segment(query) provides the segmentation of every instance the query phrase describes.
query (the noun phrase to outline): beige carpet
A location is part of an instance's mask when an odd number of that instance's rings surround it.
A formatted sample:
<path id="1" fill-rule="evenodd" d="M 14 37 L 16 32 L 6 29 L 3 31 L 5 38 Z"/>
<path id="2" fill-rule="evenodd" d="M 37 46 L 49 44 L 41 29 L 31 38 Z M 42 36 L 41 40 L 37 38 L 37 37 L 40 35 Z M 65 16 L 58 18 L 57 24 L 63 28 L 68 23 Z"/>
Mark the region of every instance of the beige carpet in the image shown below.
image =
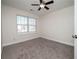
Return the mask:
<path id="1" fill-rule="evenodd" d="M 49 40 L 42 38 L 37 38 L 32 40 L 31 40 L 17 44 L 5 47 L 4 48 L 2 54 L 2 59 L 74 59 L 74 48 L 73 47 L 62 44 Z"/>

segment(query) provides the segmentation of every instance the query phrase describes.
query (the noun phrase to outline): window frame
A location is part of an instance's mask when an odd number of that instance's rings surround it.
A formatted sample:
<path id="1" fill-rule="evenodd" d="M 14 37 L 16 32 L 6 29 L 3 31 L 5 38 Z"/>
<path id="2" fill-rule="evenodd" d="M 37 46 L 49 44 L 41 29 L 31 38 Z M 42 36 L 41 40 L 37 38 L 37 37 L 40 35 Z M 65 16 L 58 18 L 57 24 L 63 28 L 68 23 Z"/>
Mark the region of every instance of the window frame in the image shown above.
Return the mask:
<path id="1" fill-rule="evenodd" d="M 23 34 L 21 33 L 25 34 L 32 33 L 36 33 L 37 31 L 37 19 L 34 17 L 27 16 L 21 15 L 16 15 L 16 33 Z M 20 16 L 27 17 L 27 32 L 18 32 L 17 29 L 17 25 L 23 25 L 21 24 L 17 24 L 17 16 Z M 35 31 L 30 31 L 29 33 L 29 23 L 28 25 L 29 21 L 29 17 L 30 18 L 36 19 L 35 20 L 36 25 L 32 25 L 30 26 L 35 26 Z M 25 25 L 25 24 L 24 23 L 24 25 Z"/>

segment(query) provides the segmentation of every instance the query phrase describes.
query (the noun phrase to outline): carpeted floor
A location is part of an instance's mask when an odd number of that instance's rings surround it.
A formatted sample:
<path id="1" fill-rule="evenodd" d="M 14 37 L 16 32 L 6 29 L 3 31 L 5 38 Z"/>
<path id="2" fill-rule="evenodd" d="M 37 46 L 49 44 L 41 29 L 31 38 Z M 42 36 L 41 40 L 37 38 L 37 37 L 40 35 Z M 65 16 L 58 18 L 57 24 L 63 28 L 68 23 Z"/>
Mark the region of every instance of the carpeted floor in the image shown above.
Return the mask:
<path id="1" fill-rule="evenodd" d="M 74 48 L 73 47 L 62 44 L 49 40 L 42 38 L 37 38 L 32 40 L 31 40 L 17 44 L 11 45 L 3 48 L 2 57 L 2 59 L 74 59 Z"/>

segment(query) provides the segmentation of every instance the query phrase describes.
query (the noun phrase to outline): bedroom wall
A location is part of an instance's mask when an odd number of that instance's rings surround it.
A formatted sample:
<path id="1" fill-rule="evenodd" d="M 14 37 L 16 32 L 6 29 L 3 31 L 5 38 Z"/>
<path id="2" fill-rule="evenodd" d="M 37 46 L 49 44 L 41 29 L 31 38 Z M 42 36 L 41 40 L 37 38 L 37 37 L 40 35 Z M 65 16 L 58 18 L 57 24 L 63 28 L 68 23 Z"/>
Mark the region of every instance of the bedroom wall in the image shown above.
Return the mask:
<path id="1" fill-rule="evenodd" d="M 38 28 L 39 28 L 38 21 L 39 21 L 38 18 L 40 17 L 37 16 L 22 10 L 17 9 L 9 6 L 4 5 L 3 4 L 1 9 L 2 9 L 1 13 L 2 11 L 2 32 L 1 30 L 2 34 L 1 32 L 2 36 L 2 46 L 6 46 L 12 44 L 24 41 L 38 37 L 40 35 L 37 34 L 39 29 Z M 37 32 L 25 34 L 18 34 L 16 31 L 16 15 L 20 15 L 29 16 L 33 17 L 37 19 L 37 27 L 38 25 L 37 29 Z"/>
<path id="2" fill-rule="evenodd" d="M 62 43 L 67 44 L 73 46 L 73 40 L 72 35 L 74 31 L 74 6 L 71 6 L 57 11 L 49 13 L 50 14 L 44 15 L 45 16 L 39 18 L 39 17 L 35 15 L 22 10 L 17 9 L 9 6 L 2 5 L 2 9 L 1 7 L 2 11 L 2 21 L 1 19 L 2 23 L 2 32 L 1 30 L 2 34 L 1 32 L 2 36 L 2 46 L 6 46 L 12 44 L 21 42 L 35 38 L 40 37 L 46 38 L 52 40 Z M 16 15 L 21 15 L 35 17 L 37 20 L 37 32 L 33 33 L 22 34 L 18 34 L 16 31 Z"/>
<path id="3" fill-rule="evenodd" d="M 74 32 L 74 6 L 72 6 L 65 8 L 54 12 L 50 12 L 50 13 L 40 18 L 40 24 L 41 22 L 40 27 L 41 27 L 40 32 L 41 37 L 42 37 L 52 40 L 62 43 L 73 46 L 74 45 L 74 41 L 72 37 L 72 35 Z"/>

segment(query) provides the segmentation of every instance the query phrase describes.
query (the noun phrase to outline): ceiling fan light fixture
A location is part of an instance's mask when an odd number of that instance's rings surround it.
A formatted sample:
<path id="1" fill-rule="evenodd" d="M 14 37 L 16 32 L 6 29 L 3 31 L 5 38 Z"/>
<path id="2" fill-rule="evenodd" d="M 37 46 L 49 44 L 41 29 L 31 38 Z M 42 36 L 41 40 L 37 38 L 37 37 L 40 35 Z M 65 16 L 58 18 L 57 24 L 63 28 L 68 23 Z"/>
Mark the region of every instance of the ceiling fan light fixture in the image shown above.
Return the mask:
<path id="1" fill-rule="evenodd" d="M 44 4 L 40 4 L 40 7 L 43 8 L 46 6 Z"/>
<path id="2" fill-rule="evenodd" d="M 32 4 L 32 6 L 39 6 L 38 10 L 39 12 L 42 8 L 46 8 L 44 9 L 49 10 L 49 7 L 46 6 L 55 2 L 53 0 L 46 2 L 42 1 L 44 0 L 39 0 L 40 4 Z"/>

